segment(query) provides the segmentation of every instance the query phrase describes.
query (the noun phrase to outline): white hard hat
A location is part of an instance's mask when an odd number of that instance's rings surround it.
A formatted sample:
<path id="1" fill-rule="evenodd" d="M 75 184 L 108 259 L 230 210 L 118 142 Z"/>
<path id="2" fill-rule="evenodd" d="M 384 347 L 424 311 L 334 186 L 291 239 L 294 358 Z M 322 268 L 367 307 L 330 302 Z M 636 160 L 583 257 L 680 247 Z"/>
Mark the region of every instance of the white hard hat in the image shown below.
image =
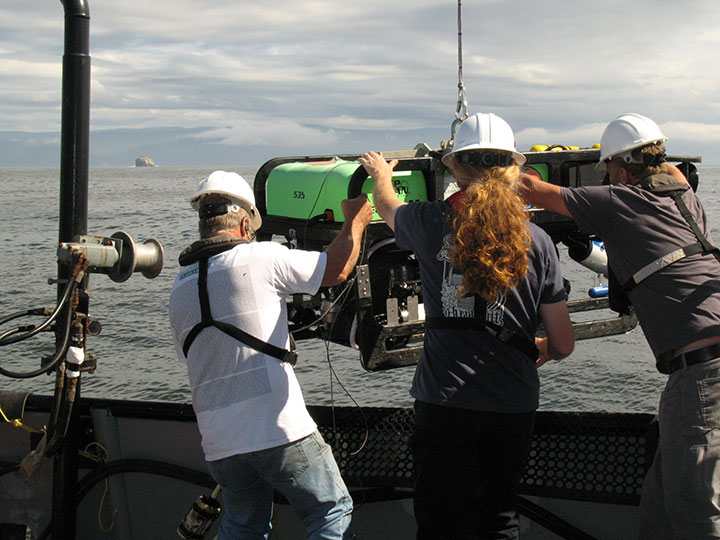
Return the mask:
<path id="1" fill-rule="evenodd" d="M 620 116 L 609 123 L 602 134 L 600 150 L 601 150 L 600 160 L 595 168 L 599 170 L 604 170 L 608 159 L 626 153 L 625 158 L 627 162 L 632 162 L 630 151 L 649 144 L 660 143 L 667 141 L 667 139 L 660 130 L 659 126 L 651 119 L 642 115 L 634 113 L 629 113 Z"/>
<path id="2" fill-rule="evenodd" d="M 226 196 L 234 203 L 245 209 L 249 215 L 253 229 L 257 231 L 262 224 L 262 219 L 255 205 L 255 199 L 253 191 L 249 184 L 239 175 L 233 172 L 215 171 L 206 178 L 200 181 L 198 184 L 196 193 L 192 195 L 190 202 L 193 209 L 199 210 L 202 204 L 202 200 L 208 195 L 214 194 Z"/>
<path id="3" fill-rule="evenodd" d="M 523 165 L 526 160 L 525 156 L 516 150 L 514 135 L 511 127 L 505 120 L 492 113 L 477 113 L 464 120 L 459 126 L 455 135 L 452 151 L 442 157 L 442 162 L 449 167 L 451 156 L 459 152 L 475 150 L 494 150 L 512 153 L 513 162 L 517 165 Z"/>

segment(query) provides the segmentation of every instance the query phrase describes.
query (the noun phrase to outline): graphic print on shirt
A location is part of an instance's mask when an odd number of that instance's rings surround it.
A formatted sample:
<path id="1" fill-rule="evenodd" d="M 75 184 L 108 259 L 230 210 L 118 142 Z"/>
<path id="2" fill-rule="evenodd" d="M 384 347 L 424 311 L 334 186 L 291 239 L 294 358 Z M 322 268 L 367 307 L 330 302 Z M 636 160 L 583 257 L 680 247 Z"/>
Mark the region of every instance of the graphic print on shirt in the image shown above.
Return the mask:
<path id="1" fill-rule="evenodd" d="M 458 294 L 464 278 L 462 274 L 455 271 L 450 262 L 450 252 L 453 246 L 452 236 L 448 234 L 443 238 L 443 246 L 436 256 L 438 260 L 443 262 L 443 276 L 441 290 L 441 304 L 444 317 L 465 317 L 470 318 L 474 317 L 474 296 L 464 296 L 458 300 Z M 487 304 L 485 320 L 499 326 L 503 326 L 504 314 L 504 309 L 506 297 L 498 295 L 494 302 Z"/>

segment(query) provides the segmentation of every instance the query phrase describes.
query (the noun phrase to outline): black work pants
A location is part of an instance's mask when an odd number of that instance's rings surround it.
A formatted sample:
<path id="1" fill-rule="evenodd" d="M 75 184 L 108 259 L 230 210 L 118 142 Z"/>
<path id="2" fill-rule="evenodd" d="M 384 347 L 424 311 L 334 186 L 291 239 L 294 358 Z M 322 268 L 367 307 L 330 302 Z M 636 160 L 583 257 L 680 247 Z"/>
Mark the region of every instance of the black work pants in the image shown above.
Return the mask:
<path id="1" fill-rule="evenodd" d="M 418 540 L 465 540 L 516 539 L 519 533 L 519 516 L 517 510 L 517 490 L 531 442 L 535 413 L 498 413 L 446 407 L 415 401 L 416 424 L 412 442 L 416 483 L 415 488 L 414 508 Z"/>

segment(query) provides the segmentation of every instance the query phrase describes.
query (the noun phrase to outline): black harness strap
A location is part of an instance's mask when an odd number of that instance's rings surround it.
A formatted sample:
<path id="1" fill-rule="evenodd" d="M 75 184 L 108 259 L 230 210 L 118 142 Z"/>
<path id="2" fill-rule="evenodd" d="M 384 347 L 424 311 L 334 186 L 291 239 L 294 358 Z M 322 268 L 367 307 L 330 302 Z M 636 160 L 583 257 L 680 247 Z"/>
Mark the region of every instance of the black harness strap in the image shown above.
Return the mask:
<path id="1" fill-rule="evenodd" d="M 700 253 L 712 253 L 720 261 L 720 251 L 717 247 L 713 246 L 701 230 L 681 196 L 690 186 L 677 181 L 663 184 L 652 181 L 652 176 L 636 185 L 659 195 L 671 196 L 683 217 L 697 238 L 698 242 L 684 246 L 662 256 L 635 272 L 621 287 L 622 293 L 627 293 L 649 276 L 673 263 L 686 257 Z"/>
<path id="2" fill-rule="evenodd" d="M 485 321 L 487 303 L 478 295 L 474 295 L 474 317 L 462 317 L 426 316 L 425 321 L 425 329 L 445 329 L 450 330 L 465 329 L 489 333 L 502 342 L 512 346 L 527 356 L 534 362 L 539 358 L 539 352 L 534 342 L 523 337 L 508 328 Z M 447 224 L 455 212 L 450 203 L 445 199 L 443 210 Z"/>
<path id="3" fill-rule="evenodd" d="M 220 321 L 216 321 L 212 318 L 207 287 L 207 278 L 208 258 L 201 258 L 199 262 L 198 291 L 201 310 L 201 322 L 195 325 L 188 334 L 183 344 L 183 352 L 186 358 L 192 344 L 201 331 L 211 326 L 215 327 L 229 336 L 254 349 L 291 365 L 296 365 L 298 353 L 294 350 L 287 350 L 261 340 L 234 326 Z"/>
<path id="4" fill-rule="evenodd" d="M 425 329 L 447 329 L 451 330 L 462 329 L 466 329 L 489 333 L 495 337 L 500 341 L 509 345 L 515 348 L 530 358 L 533 362 L 537 360 L 539 356 L 539 352 L 535 344 L 517 333 L 505 327 L 484 320 L 486 309 L 486 302 L 475 294 L 475 302 L 474 317 L 425 317 Z"/>
<path id="5" fill-rule="evenodd" d="M 696 221 L 692 216 L 690 211 L 686 204 L 682 198 L 682 192 L 673 192 L 672 197 L 677 205 L 682 215 L 693 231 L 702 246 L 702 251 L 707 252 L 718 252 L 718 248 L 712 245 L 700 229 Z"/>

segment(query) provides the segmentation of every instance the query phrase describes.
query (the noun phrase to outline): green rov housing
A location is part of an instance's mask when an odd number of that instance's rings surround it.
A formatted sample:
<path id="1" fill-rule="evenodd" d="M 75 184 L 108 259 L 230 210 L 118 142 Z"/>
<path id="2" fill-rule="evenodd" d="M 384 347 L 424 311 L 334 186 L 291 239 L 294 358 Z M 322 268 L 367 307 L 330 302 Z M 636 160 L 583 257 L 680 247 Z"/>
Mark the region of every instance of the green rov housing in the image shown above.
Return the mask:
<path id="1" fill-rule="evenodd" d="M 344 221 L 340 203 L 352 193 L 357 195 L 365 193 L 372 204 L 372 194 L 374 183 L 357 161 L 348 161 L 339 158 L 328 161 L 312 162 L 294 162 L 282 163 L 272 169 L 266 181 L 267 214 L 303 220 L 320 219 L 340 222 Z M 427 200 L 427 184 L 423 172 L 418 170 L 394 171 L 393 182 L 396 193 L 400 199 L 406 202 Z M 375 213 L 372 221 L 381 221 L 380 217 Z"/>

